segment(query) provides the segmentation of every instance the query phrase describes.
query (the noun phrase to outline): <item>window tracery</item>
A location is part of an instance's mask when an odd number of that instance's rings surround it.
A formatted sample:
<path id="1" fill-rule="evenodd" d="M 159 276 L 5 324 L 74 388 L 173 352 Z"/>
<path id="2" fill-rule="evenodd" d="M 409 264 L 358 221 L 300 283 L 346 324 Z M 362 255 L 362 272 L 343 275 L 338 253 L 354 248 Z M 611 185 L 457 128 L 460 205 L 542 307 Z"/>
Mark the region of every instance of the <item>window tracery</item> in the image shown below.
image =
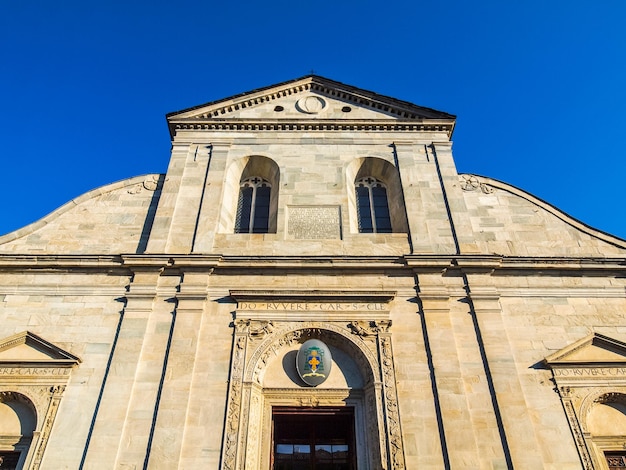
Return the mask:
<path id="1" fill-rule="evenodd" d="M 392 233 L 392 228 L 387 193 L 387 189 L 382 182 L 370 176 L 366 176 L 356 181 L 355 185 L 357 208 L 358 225 L 360 233 Z"/>
<path id="2" fill-rule="evenodd" d="M 253 176 L 242 181 L 240 187 L 236 216 L 235 229 L 235 233 L 269 233 L 269 228 L 270 207 L 271 185 L 267 180 L 257 176 Z"/>

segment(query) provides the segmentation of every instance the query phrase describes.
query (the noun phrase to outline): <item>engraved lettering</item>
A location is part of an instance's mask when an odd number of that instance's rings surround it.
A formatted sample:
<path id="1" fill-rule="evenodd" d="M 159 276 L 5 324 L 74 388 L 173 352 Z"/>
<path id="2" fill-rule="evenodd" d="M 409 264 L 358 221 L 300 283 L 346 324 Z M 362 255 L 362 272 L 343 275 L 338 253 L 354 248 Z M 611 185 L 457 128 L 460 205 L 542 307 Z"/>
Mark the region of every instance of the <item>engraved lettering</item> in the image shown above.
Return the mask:
<path id="1" fill-rule="evenodd" d="M 321 303 L 311 302 L 261 302 L 257 303 L 251 302 L 239 302 L 239 310 L 257 310 L 280 311 L 313 311 L 317 310 L 322 311 L 384 311 L 387 305 L 383 303 L 359 303 L 325 302 Z"/>

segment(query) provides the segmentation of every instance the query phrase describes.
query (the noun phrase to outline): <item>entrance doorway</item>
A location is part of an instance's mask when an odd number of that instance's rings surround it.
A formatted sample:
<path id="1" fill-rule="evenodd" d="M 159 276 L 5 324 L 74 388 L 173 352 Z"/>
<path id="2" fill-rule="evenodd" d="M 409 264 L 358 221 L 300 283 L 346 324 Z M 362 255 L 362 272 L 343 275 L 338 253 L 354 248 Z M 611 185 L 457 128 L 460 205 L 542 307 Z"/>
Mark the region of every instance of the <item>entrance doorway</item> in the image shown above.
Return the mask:
<path id="1" fill-rule="evenodd" d="M 273 407 L 272 412 L 273 442 L 272 451 L 272 470 L 356 470 L 355 434 L 354 429 L 354 407 L 324 407 L 312 408 L 290 407 Z"/>

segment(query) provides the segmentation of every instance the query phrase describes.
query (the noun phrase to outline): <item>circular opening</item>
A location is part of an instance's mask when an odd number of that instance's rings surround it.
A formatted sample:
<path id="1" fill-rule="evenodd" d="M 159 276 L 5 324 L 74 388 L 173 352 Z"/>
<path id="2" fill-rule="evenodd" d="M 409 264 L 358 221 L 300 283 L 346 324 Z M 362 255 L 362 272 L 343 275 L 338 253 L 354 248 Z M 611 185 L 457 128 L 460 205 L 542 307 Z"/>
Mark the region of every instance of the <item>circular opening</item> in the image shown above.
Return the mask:
<path id="1" fill-rule="evenodd" d="M 348 106 L 344 106 L 342 109 L 342 112 L 351 112 L 352 108 Z"/>
<path id="2" fill-rule="evenodd" d="M 275 106 L 274 111 L 277 112 L 281 112 L 285 109 L 283 108 L 285 107 L 279 105 Z"/>

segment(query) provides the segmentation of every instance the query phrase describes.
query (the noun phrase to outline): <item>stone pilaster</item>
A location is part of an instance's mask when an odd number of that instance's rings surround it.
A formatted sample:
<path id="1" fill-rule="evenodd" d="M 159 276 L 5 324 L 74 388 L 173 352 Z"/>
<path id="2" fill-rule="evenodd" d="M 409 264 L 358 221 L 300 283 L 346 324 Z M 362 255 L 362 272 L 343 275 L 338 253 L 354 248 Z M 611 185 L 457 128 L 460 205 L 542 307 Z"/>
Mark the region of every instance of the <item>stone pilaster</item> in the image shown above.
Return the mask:
<path id="1" fill-rule="evenodd" d="M 183 174 L 186 168 L 186 162 L 194 159 L 198 146 L 187 143 L 178 143 L 174 142 L 172 146 L 171 158 L 164 183 L 147 245 L 146 253 L 165 253 L 169 238 L 175 210 L 177 206 L 178 197 L 182 184 Z"/>
<path id="2" fill-rule="evenodd" d="M 443 253 L 455 253 L 455 247 L 435 162 L 424 145 L 408 141 L 395 141 L 395 146 L 397 163 L 400 173 L 404 194 L 413 252 L 422 254 Z"/>
<path id="3" fill-rule="evenodd" d="M 207 289 L 210 272 L 185 272 L 179 291 L 176 295 L 176 316 L 168 355 L 166 375 L 168 379 L 163 388 L 160 401 L 148 468 L 176 468 L 179 463 L 183 446 L 189 441 L 199 447 L 198 436 L 187 435 L 187 418 L 189 411 L 189 402 L 199 342 L 199 334 L 201 330 L 207 298 Z"/>
<path id="4" fill-rule="evenodd" d="M 528 410 L 516 365 L 515 358 L 506 333 L 506 328 L 502 316 L 502 310 L 496 289 L 490 286 L 488 275 L 480 274 L 468 275 L 469 293 L 480 333 L 496 397 L 496 404 L 502 412 L 501 418 L 514 468 L 541 468 L 543 464 L 542 455 L 530 449 L 540 449 L 539 443 Z"/>
<path id="5" fill-rule="evenodd" d="M 468 344 L 458 344 L 456 336 L 456 315 L 467 315 L 467 311 L 463 313 L 452 307 L 458 304 L 459 289 L 454 289 L 454 293 L 450 293 L 450 286 L 445 285 L 441 275 L 421 275 L 419 281 L 419 296 L 423 310 L 424 322 L 428 337 L 428 343 L 431 353 L 437 392 L 450 468 L 482 468 L 475 427 L 471 409 L 470 398 L 467 393 L 468 379 L 464 364 L 459 356 L 467 350 Z"/>
<path id="6" fill-rule="evenodd" d="M 230 146 L 230 142 L 224 142 L 213 140 L 207 148 L 209 157 L 208 165 L 210 165 L 202 193 L 198 219 L 195 236 L 193 242 L 192 251 L 196 253 L 208 253 L 212 251 L 215 235 L 220 217 L 221 203 L 223 198 L 224 188 L 224 178 Z"/>
<path id="7" fill-rule="evenodd" d="M 459 178 L 452 154 L 452 142 L 446 141 L 444 142 L 433 142 L 432 146 L 428 149 L 432 157 L 436 161 L 441 181 L 441 187 L 445 194 L 451 217 L 460 253 L 478 253 L 479 251 L 475 241 L 474 231 L 472 227 L 462 191 L 459 184 Z"/>
<path id="8" fill-rule="evenodd" d="M 173 305 L 167 301 L 172 295 L 178 282 L 177 277 L 162 277 L 158 269 L 136 272 L 126 297 L 127 301 L 113 355 L 85 461 L 84 468 L 97 469 L 124 468 L 142 468 L 145 460 L 163 369 L 164 360 L 173 317 Z"/>

